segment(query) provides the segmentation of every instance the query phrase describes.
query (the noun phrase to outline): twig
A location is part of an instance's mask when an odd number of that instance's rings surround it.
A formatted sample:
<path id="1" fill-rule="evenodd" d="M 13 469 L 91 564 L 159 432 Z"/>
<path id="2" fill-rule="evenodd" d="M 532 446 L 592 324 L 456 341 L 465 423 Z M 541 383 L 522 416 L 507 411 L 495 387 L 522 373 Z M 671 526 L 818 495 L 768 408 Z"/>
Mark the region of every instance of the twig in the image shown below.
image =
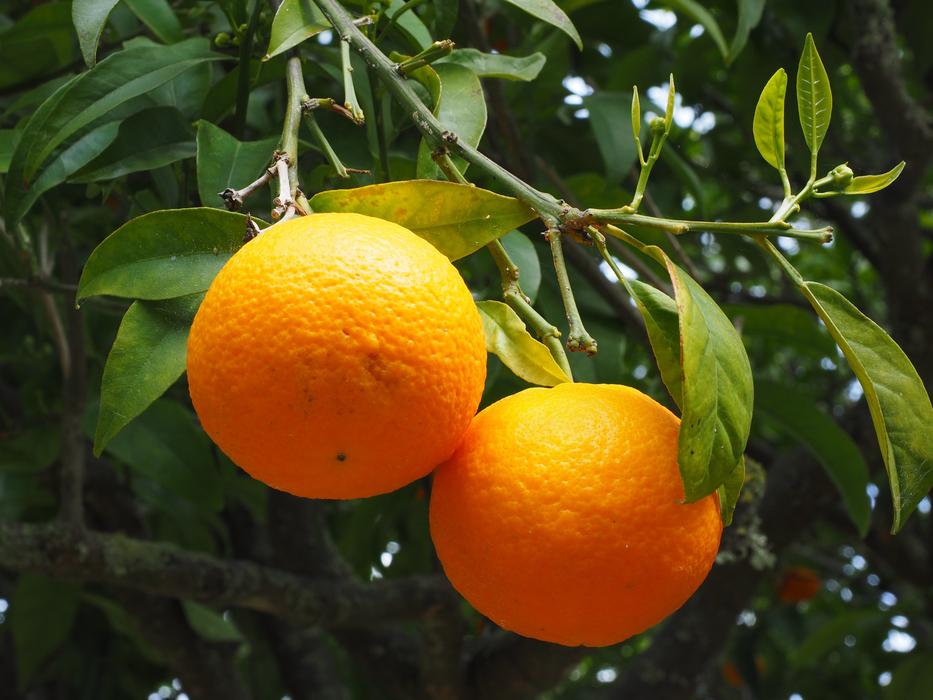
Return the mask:
<path id="1" fill-rule="evenodd" d="M 562 248 L 561 233 L 558 229 L 552 228 L 545 233 L 550 246 L 559 287 L 567 316 L 569 330 L 566 345 L 570 351 L 582 351 L 590 355 L 595 354 L 597 350 L 597 343 L 588 333 L 585 328 L 574 298 L 567 271 Z"/>
<path id="2" fill-rule="evenodd" d="M 267 169 L 253 182 L 241 189 L 237 190 L 231 188 L 227 188 L 218 194 L 224 201 L 226 208 L 231 211 L 238 211 L 242 206 L 247 198 L 270 181 L 275 176 L 276 171 L 274 166 Z"/>

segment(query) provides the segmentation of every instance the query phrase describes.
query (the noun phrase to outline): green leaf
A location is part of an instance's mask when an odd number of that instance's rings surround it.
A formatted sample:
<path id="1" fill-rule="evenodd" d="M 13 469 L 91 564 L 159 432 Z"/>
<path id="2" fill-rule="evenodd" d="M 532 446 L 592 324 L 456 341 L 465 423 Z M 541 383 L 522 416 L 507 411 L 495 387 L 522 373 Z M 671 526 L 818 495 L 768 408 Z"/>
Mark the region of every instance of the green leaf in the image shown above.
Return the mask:
<path id="1" fill-rule="evenodd" d="M 736 467 L 743 454 L 750 430 L 753 396 L 753 384 L 749 361 L 740 337 L 732 323 L 715 302 L 696 281 L 674 263 L 658 248 L 651 246 L 646 251 L 666 266 L 674 287 L 679 325 L 681 384 L 682 395 L 680 406 L 682 411 L 678 458 L 687 501 L 692 502 L 716 490 Z M 665 335 L 670 343 L 668 329 Z"/>
<path id="2" fill-rule="evenodd" d="M 452 63 L 464 66 L 481 78 L 499 78 L 516 81 L 532 81 L 537 77 L 547 61 L 543 53 L 537 52 L 525 57 L 514 57 L 501 54 L 493 54 L 483 53 L 475 49 L 456 49 L 451 54 L 435 64 Z"/>
<path id="3" fill-rule="evenodd" d="M 124 0 L 126 5 L 144 25 L 148 27 L 159 40 L 166 44 L 177 43 L 185 38 L 179 21 L 172 8 L 166 0 Z"/>
<path id="4" fill-rule="evenodd" d="M 559 29 L 572 39 L 579 49 L 583 50 L 582 40 L 575 26 L 565 12 L 552 0 L 505 0 L 540 20 L 549 24 Z"/>
<path id="5" fill-rule="evenodd" d="M 284 0 L 276 12 L 271 29 L 269 46 L 263 60 L 266 61 L 296 46 L 302 42 L 330 28 L 331 24 L 311 0 Z"/>
<path id="6" fill-rule="evenodd" d="M 843 645 L 845 637 L 849 635 L 864 635 L 875 629 L 882 629 L 889 625 L 890 614 L 869 608 L 858 610 L 844 611 L 837 614 L 811 632 L 792 652 L 790 659 L 793 666 L 806 668 L 820 665 L 829 653 Z"/>
<path id="7" fill-rule="evenodd" d="M 819 150 L 829 126 L 832 112 L 832 94 L 828 75 L 817 51 L 812 35 L 808 32 L 798 68 L 796 86 L 799 116 L 805 140 L 809 149 L 814 156 Z"/>
<path id="8" fill-rule="evenodd" d="M 720 503 L 721 516 L 724 526 L 728 526 L 732 524 L 734 513 L 743 487 L 745 482 L 746 472 L 745 460 L 743 456 L 735 467 L 729 474 L 724 482 L 717 490 Z"/>
<path id="9" fill-rule="evenodd" d="M 197 138 L 197 170 L 198 190 L 202 205 L 218 208 L 223 207 L 223 202 L 218 195 L 227 188 L 239 189 L 256 180 L 270 163 L 277 141 L 275 137 L 261 141 L 249 142 L 241 142 L 222 129 L 206 121 L 201 120 L 198 125 Z"/>
<path id="10" fill-rule="evenodd" d="M 138 418 L 130 423 L 108 443 L 104 450 L 109 455 L 125 463 L 134 471 L 205 511 L 218 512 L 224 505 L 222 482 L 208 438 L 198 426 L 195 416 L 179 403 L 162 397 L 151 404 Z"/>
<path id="11" fill-rule="evenodd" d="M 395 25 L 395 31 L 403 36 L 406 41 L 415 49 L 419 51 L 429 47 L 433 42 L 431 33 L 416 13 L 409 10 L 401 15 Z M 405 0 L 391 0 L 384 12 L 385 17 L 394 17 L 405 4 Z"/>
<path id="12" fill-rule="evenodd" d="M 673 73 L 669 74 L 669 89 L 664 119 L 665 129 L 665 134 L 669 134 L 673 121 L 675 106 L 675 98 L 676 94 L 675 83 Z"/>
<path id="13" fill-rule="evenodd" d="M 902 161 L 889 171 L 883 174 L 859 176 L 854 177 L 849 185 L 844 189 L 844 194 L 856 195 L 873 193 L 884 189 L 893 183 L 901 173 L 905 166 L 905 162 Z"/>
<path id="14" fill-rule="evenodd" d="M 520 276 L 519 282 L 525 295 L 534 303 L 540 287 L 542 276 L 540 261 L 534 245 L 528 237 L 519 231 L 514 230 L 503 236 L 500 240 L 512 260 L 518 268 Z"/>
<path id="15" fill-rule="evenodd" d="M 156 211 L 129 221 L 101 242 L 91 254 L 82 273 L 77 294 L 78 301 L 90 296 L 105 295 L 139 299 L 167 299 L 206 291 L 214 277 L 230 256 L 241 247 L 246 228 L 246 215 L 207 208 Z"/>
<path id="16" fill-rule="evenodd" d="M 8 225 L 13 225 L 25 212 L 24 202 L 43 165 L 57 147 L 86 127 L 103 118 L 125 103 L 156 88 L 196 65 L 225 58 L 209 51 L 208 42 L 197 37 L 168 47 L 151 45 L 140 46 L 115 53 L 91 69 L 62 86 L 39 107 L 28 121 L 13 156 L 7 181 L 5 207 Z"/>
<path id="17" fill-rule="evenodd" d="M 784 113 L 787 82 L 787 75 L 783 68 L 779 68 L 774 74 L 763 89 L 756 107 L 753 124 L 753 132 L 755 143 L 762 156 L 771 166 L 780 171 L 785 169 Z"/>
<path id="18" fill-rule="evenodd" d="M 635 139 L 639 139 L 641 131 L 641 116 L 640 101 L 637 86 L 633 86 L 633 90 L 631 106 L 631 118 L 632 132 Z"/>
<path id="19" fill-rule="evenodd" d="M 700 215 L 705 218 L 707 206 L 707 195 L 702 181 L 695 168 L 685 157 L 681 155 L 675 147 L 668 147 L 661 152 L 664 161 L 694 198 Z"/>
<path id="20" fill-rule="evenodd" d="M 20 576 L 11 600 L 9 622 L 13 644 L 13 656 L 16 663 L 18 685 L 21 691 L 26 688 L 41 665 L 66 641 L 72 629 L 78 606 L 79 588 L 73 583 L 40 575 L 27 573 Z"/>
<path id="21" fill-rule="evenodd" d="M 110 440 L 165 392 L 185 371 L 188 332 L 196 311 L 204 297 L 203 293 L 160 301 L 135 301 L 124 316 L 104 368 L 101 389 L 100 407 L 94 439 L 94 453 L 98 456 Z"/>
<path id="22" fill-rule="evenodd" d="M 634 110 L 630 104 L 630 97 L 625 93 L 600 91 L 584 99 L 584 104 L 590 114 L 589 121 L 606 169 L 607 178 L 616 183 L 623 179 L 636 161 L 637 151 L 634 141 L 619 125 L 624 124 L 631 112 L 634 121 Z"/>
<path id="23" fill-rule="evenodd" d="M 34 473 L 50 467 L 59 457 L 60 443 L 58 427 L 40 426 L 28 428 L 15 436 L 4 437 L 0 442 L 0 472 Z"/>
<path id="24" fill-rule="evenodd" d="M 824 330 L 820 322 L 808 309 L 788 304 L 731 304 L 726 306 L 727 314 L 734 318 L 743 330 L 745 336 L 755 338 L 767 352 L 774 354 L 786 348 L 791 348 L 802 355 L 818 359 L 827 358 L 834 358 L 837 354 L 836 344 Z"/>
<path id="25" fill-rule="evenodd" d="M 395 222 L 425 239 L 453 261 L 466 256 L 521 225 L 535 218 L 534 213 L 517 199 L 500 195 L 474 186 L 434 180 L 413 180 L 387 183 L 352 189 L 331 190 L 318 193 L 309 201 L 314 212 L 355 212 Z"/>
<path id="26" fill-rule="evenodd" d="M 14 23 L 0 30 L 0 90 L 16 86 L 31 87 L 41 76 L 68 68 L 78 56 L 78 48 L 75 41 L 75 32 L 72 22 L 70 2 L 48 2 L 35 5 Z M 17 4 L 15 10 L 17 14 L 33 3 Z M 4 17 L 11 11 L 12 6 L 7 4 Z"/>
<path id="27" fill-rule="evenodd" d="M 682 407 L 682 379 L 680 361 L 680 337 L 679 322 L 676 302 L 670 296 L 650 285 L 637 280 L 630 280 L 627 285 L 645 322 L 650 344 L 663 381 L 668 391 L 678 407 Z"/>
<path id="28" fill-rule="evenodd" d="M 727 62 L 731 64 L 744 48 L 751 32 L 760 22 L 765 5 L 765 0 L 738 0 L 738 18 L 737 27 L 729 51 Z"/>
<path id="29" fill-rule="evenodd" d="M 135 114 L 120 124 L 116 138 L 105 151 L 69 179 L 76 182 L 90 182 L 113 179 L 130 173 L 155 169 L 195 155 L 194 136 L 188 122 L 175 107 L 156 107 Z"/>
<path id="30" fill-rule="evenodd" d="M 893 532 L 899 531 L 917 505 L 933 486 L 933 407 L 919 375 L 900 347 L 877 325 L 863 314 L 842 295 L 829 287 L 815 282 L 804 282 L 800 288 L 824 323 L 843 353 L 863 388 L 889 479 L 894 507 Z"/>
<path id="31" fill-rule="evenodd" d="M 446 37 L 451 34 L 456 24 L 458 18 L 459 0 L 432 0 L 435 15 L 434 36 Z"/>
<path id="32" fill-rule="evenodd" d="M 5 174 L 8 170 L 12 154 L 21 135 L 21 131 L 17 129 L 0 129 L 0 174 Z"/>
<path id="33" fill-rule="evenodd" d="M 920 651 L 913 654 L 894 670 L 890 685 L 885 689 L 884 700 L 916 700 L 933 697 L 933 651 Z"/>
<path id="34" fill-rule="evenodd" d="M 92 68 L 96 63 L 96 55 L 99 42 L 111 10 L 115 7 L 119 0 L 72 0 L 72 18 L 77 35 L 82 55 L 87 66 Z"/>
<path id="35" fill-rule="evenodd" d="M 227 620 L 224 616 L 209 607 L 190 601 L 182 601 L 183 609 L 188 622 L 192 629 L 202 638 L 212 642 L 243 642 L 243 636 L 232 622 Z"/>
<path id="36" fill-rule="evenodd" d="M 460 141 L 473 147 L 478 145 L 486 126 L 487 114 L 486 104 L 481 83 L 476 74 L 466 67 L 453 63 L 443 63 L 433 66 L 441 82 L 440 97 L 433 111 L 445 130 L 456 133 Z M 418 152 L 416 173 L 419 178 L 432 179 L 440 179 L 445 177 L 432 158 L 432 147 L 422 138 Z M 465 172 L 468 164 L 462 158 L 453 158 L 454 163 L 461 173 Z"/>
<path id="37" fill-rule="evenodd" d="M 664 0 L 664 3 L 677 12 L 683 13 L 704 27 L 707 33 L 716 45 L 723 58 L 729 60 L 730 51 L 721 29 L 712 14 L 700 3 L 695 0 Z"/>
<path id="38" fill-rule="evenodd" d="M 847 512 L 863 538 L 868 530 L 871 514 L 870 503 L 866 490 L 869 479 L 868 467 L 858 447 L 846 433 L 836 425 L 834 421 L 818 408 L 808 396 L 790 385 L 758 380 L 755 389 L 755 403 L 756 415 L 764 414 L 773 420 L 784 430 L 805 445 L 824 468 L 840 492 Z"/>
<path id="39" fill-rule="evenodd" d="M 557 384 L 571 381 L 556 362 L 546 346 L 531 336 L 521 319 L 512 308 L 501 302 L 489 300 L 477 302 L 485 333 L 487 351 L 496 355 L 516 376 L 530 383 L 545 386 L 553 386 Z"/>

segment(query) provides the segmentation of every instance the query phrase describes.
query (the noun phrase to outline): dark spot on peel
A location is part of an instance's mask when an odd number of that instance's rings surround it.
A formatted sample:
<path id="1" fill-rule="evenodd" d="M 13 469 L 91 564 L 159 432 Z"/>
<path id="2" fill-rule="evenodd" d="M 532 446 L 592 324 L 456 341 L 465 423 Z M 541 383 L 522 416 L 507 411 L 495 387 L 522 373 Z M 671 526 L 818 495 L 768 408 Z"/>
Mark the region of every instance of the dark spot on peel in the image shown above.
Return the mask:
<path id="1" fill-rule="evenodd" d="M 346 461 L 347 457 L 348 456 L 344 453 L 341 452 L 336 455 L 336 458 L 338 462 L 342 462 Z"/>

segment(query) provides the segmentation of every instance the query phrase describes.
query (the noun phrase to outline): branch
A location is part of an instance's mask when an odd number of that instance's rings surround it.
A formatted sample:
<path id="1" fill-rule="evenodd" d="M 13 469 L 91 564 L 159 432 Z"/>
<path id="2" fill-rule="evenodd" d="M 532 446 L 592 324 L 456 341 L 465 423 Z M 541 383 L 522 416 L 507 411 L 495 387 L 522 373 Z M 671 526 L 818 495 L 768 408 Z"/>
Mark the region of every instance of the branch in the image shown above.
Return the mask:
<path id="1" fill-rule="evenodd" d="M 224 606 L 252 609 L 298 623 L 333 628 L 371 625 L 375 622 L 422 617 L 433 606 L 445 604 L 447 593 L 446 583 L 438 577 L 414 577 L 367 584 L 310 579 L 242 560 L 225 561 L 203 554 L 185 551 L 171 544 L 132 539 L 122 535 L 88 531 L 82 532 L 57 524 L 2 523 L 0 527 L 0 566 L 16 571 L 42 573 L 85 581 L 116 585 L 143 592 Z"/>

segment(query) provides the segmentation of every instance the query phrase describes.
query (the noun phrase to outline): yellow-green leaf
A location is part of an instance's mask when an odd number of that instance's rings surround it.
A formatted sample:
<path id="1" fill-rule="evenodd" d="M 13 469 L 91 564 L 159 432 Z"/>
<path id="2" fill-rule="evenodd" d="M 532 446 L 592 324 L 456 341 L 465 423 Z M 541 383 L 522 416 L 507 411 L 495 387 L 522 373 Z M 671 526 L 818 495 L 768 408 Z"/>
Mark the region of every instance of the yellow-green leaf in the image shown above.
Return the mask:
<path id="1" fill-rule="evenodd" d="M 777 70 L 763 89 L 755 110 L 753 125 L 753 132 L 755 143 L 762 156 L 771 166 L 780 171 L 785 168 L 784 110 L 787 84 L 787 75 L 783 68 Z"/>
<path id="2" fill-rule="evenodd" d="M 819 150 L 829 126 L 832 112 L 832 94 L 828 75 L 817 51 L 812 35 L 808 33 L 798 68 L 796 86 L 799 116 L 804 138 L 811 153 L 815 155 Z"/>
<path id="3" fill-rule="evenodd" d="M 905 167 L 905 162 L 902 161 L 889 171 L 883 174 L 859 176 L 854 177 L 851 182 L 845 189 L 843 193 L 852 195 L 867 194 L 879 191 L 886 188 L 896 180 Z"/>

